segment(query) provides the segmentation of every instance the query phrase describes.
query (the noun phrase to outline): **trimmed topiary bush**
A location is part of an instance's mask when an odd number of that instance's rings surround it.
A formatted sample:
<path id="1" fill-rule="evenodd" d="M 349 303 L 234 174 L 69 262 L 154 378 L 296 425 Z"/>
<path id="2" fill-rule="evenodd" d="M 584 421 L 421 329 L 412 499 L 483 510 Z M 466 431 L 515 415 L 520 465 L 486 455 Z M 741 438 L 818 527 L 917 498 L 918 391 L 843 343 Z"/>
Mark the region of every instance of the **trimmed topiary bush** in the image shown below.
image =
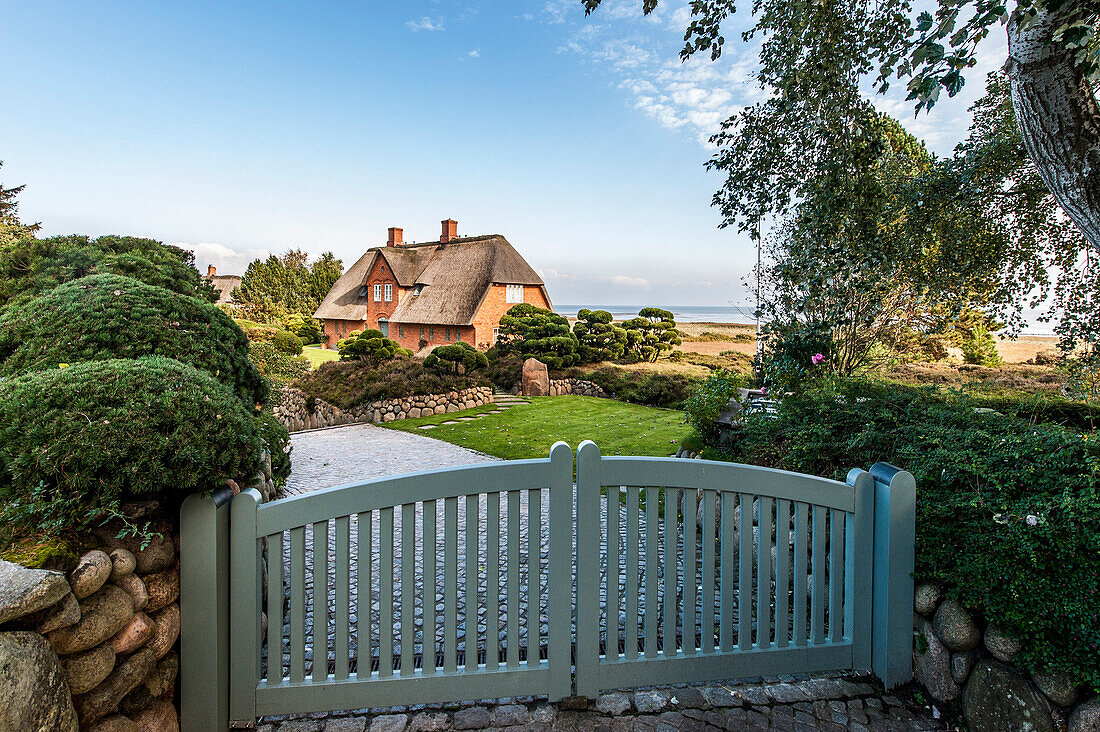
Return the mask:
<path id="1" fill-rule="evenodd" d="M 567 319 L 557 314 L 530 304 L 518 304 L 509 309 L 501 319 L 496 350 L 502 355 L 511 355 L 524 360 L 533 357 L 543 362 L 551 369 L 565 368 L 577 364 L 579 341 L 570 329 Z"/>
<path id="2" fill-rule="evenodd" d="M 341 360 L 357 360 L 372 366 L 391 360 L 397 356 L 411 357 L 413 355 L 410 350 L 402 348 L 398 342 L 388 338 L 380 331 L 376 329 L 368 329 L 364 331 L 352 331 L 345 338 L 338 341 L 337 346 Z"/>
<path id="3" fill-rule="evenodd" d="M 32 300 L 14 304 L 0 313 L 0 375 L 6 376 L 81 362 L 158 355 L 172 358 L 212 374 L 229 387 L 248 405 L 266 404 L 269 388 L 256 367 L 248 360 L 248 342 L 234 321 L 212 304 L 129 278 L 111 274 L 98 274 L 63 284 Z"/>
<path id="4" fill-rule="evenodd" d="M 477 375 L 463 376 L 444 375 L 434 370 L 426 369 L 420 360 L 411 358 L 398 358 L 372 366 L 360 361 L 327 362 L 302 377 L 293 385 L 313 398 L 319 398 L 342 409 L 347 409 L 375 401 L 415 395 L 436 394 L 478 386 L 489 386 L 488 380 Z"/>
<path id="5" fill-rule="evenodd" d="M 486 355 L 463 341 L 459 341 L 453 344 L 438 346 L 424 359 L 424 366 L 446 374 L 457 375 L 465 374 L 488 367 L 488 359 Z"/>
<path id="6" fill-rule="evenodd" d="M 191 493 L 209 490 L 229 479 L 248 477 L 258 471 L 264 433 L 254 411 L 210 374 L 169 358 L 151 357 L 88 362 L 0 380 L 0 521 L 12 521 L 28 532 L 84 528 L 118 514 L 119 502 L 133 497 L 155 497 L 170 505 Z"/>
<path id="7" fill-rule="evenodd" d="M 303 340 L 290 331 L 281 330 L 276 332 L 269 342 L 276 350 L 289 356 L 297 356 L 301 354 L 303 350 Z"/>

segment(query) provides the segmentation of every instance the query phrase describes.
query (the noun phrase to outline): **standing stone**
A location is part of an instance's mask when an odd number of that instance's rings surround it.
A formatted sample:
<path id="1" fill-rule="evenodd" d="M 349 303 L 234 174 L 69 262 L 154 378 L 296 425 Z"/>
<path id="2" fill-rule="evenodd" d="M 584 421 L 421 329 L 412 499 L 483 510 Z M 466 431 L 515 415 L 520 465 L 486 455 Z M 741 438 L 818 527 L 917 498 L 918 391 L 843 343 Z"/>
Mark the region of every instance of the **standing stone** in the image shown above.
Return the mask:
<path id="1" fill-rule="evenodd" d="M 97 592 L 106 582 L 112 572 L 112 562 L 110 558 L 104 551 L 94 550 L 82 556 L 69 576 L 69 583 L 73 594 L 79 601 Z"/>
<path id="2" fill-rule="evenodd" d="M 58 660 L 42 636 L 31 632 L 6 632 L 0 635 L 0 730 L 10 730 L 51 732 L 55 730 L 76 732 L 77 718 L 73 707 L 71 695 Z"/>
<path id="3" fill-rule="evenodd" d="M 100 644 L 120 631 L 130 620 L 133 615 L 132 601 L 129 595 L 115 585 L 107 584 L 99 591 L 80 604 L 81 620 L 74 625 L 51 632 L 48 637 L 49 641 L 55 652 L 61 655 L 83 651 Z"/>
<path id="4" fill-rule="evenodd" d="M 522 393 L 526 396 L 547 396 L 550 392 L 550 387 L 548 371 L 546 365 L 534 358 L 529 358 L 523 363 L 522 376 Z"/>
<path id="5" fill-rule="evenodd" d="M 71 694 L 76 695 L 82 694 L 91 690 L 101 683 L 110 673 L 115 665 L 116 654 L 110 645 L 104 644 L 87 651 L 62 657 L 60 663 L 70 689 Z"/>
<path id="6" fill-rule="evenodd" d="M 918 630 L 924 639 L 927 646 L 923 652 L 914 652 L 917 679 L 923 684 L 932 697 L 939 701 L 949 701 L 958 697 L 962 689 L 953 674 L 951 653 L 934 632 L 932 623 L 921 617 L 918 624 Z"/>
<path id="7" fill-rule="evenodd" d="M 1016 730 L 1034 732 L 1054 732 L 1050 706 L 1045 697 L 1020 674 L 1011 667 L 995 660 L 985 659 L 977 664 L 968 681 L 963 698 L 963 712 L 971 732 L 1001 732 L 1007 730 Z"/>
<path id="8" fill-rule="evenodd" d="M 0 560 L 0 624 L 52 606 L 69 593 L 69 585 L 61 573 L 43 570 L 29 569 L 17 564 Z"/>
<path id="9" fill-rule="evenodd" d="M 968 612 L 956 601 L 951 598 L 943 602 L 936 611 L 933 621 L 935 632 L 947 647 L 953 651 L 965 651 L 976 647 L 981 639 L 980 631 Z"/>

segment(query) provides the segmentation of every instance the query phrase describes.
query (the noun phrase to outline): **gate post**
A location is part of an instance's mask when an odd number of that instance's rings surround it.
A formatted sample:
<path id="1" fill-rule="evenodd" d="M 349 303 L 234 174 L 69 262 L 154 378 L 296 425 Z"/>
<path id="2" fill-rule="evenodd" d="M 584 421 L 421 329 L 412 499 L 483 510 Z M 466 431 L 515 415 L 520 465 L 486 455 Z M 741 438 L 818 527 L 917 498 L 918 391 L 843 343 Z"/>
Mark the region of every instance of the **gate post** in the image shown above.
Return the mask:
<path id="1" fill-rule="evenodd" d="M 257 508 L 262 499 L 258 491 L 249 489 L 240 492 L 232 501 L 231 534 L 230 600 L 232 608 L 230 627 L 233 647 L 230 662 L 230 698 L 229 703 L 230 719 L 234 726 L 254 726 L 256 721 L 256 698 L 261 652 L 261 565 L 262 559 L 256 534 L 257 526 Z"/>
<path id="2" fill-rule="evenodd" d="M 181 639 L 180 690 L 181 708 L 180 729 L 184 732 L 228 731 L 229 647 L 229 539 L 231 490 L 223 488 L 210 495 L 194 494 L 185 499 L 180 509 L 180 585 Z"/>
<path id="3" fill-rule="evenodd" d="M 888 690 L 911 680 L 913 675 L 912 655 L 913 645 L 912 620 L 914 609 L 913 584 L 915 532 L 915 480 L 912 474 L 887 463 L 877 463 L 868 470 L 875 479 L 874 522 L 874 575 L 872 641 L 872 669 Z"/>
<path id="4" fill-rule="evenodd" d="M 573 453 L 565 442 L 556 442 L 550 451 L 549 526 L 548 588 L 547 603 L 549 686 L 547 692 L 549 701 L 554 702 L 571 695 L 572 678 L 571 674 L 572 583 L 573 517 Z"/>
<path id="5" fill-rule="evenodd" d="M 576 529 L 577 542 L 576 595 L 577 600 L 575 674 L 577 696 L 594 698 L 598 695 L 599 637 L 601 612 L 599 596 L 600 579 L 601 530 L 600 526 L 601 454 L 596 444 L 586 440 L 579 446 L 577 454 L 577 506 Z M 608 643 L 615 642 L 608 637 Z"/>

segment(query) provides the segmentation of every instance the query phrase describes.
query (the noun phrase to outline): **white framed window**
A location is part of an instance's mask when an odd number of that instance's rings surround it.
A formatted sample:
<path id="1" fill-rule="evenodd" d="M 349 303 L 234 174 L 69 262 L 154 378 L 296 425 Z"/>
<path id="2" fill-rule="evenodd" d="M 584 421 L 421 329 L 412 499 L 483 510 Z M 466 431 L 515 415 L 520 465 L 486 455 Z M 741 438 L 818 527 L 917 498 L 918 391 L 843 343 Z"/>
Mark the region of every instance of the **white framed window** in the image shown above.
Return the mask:
<path id="1" fill-rule="evenodd" d="M 386 283 L 384 286 L 384 298 L 386 302 L 392 302 L 392 284 Z"/>
<path id="2" fill-rule="evenodd" d="M 510 284 L 506 286 L 506 303 L 524 303 L 524 286 Z"/>
<path id="3" fill-rule="evenodd" d="M 382 284 L 375 284 L 373 287 L 373 298 L 374 302 L 382 302 Z"/>
<path id="4" fill-rule="evenodd" d="M 490 345 L 495 345 L 498 340 L 499 336 L 499 327 L 494 327 L 492 333 L 492 344 Z"/>

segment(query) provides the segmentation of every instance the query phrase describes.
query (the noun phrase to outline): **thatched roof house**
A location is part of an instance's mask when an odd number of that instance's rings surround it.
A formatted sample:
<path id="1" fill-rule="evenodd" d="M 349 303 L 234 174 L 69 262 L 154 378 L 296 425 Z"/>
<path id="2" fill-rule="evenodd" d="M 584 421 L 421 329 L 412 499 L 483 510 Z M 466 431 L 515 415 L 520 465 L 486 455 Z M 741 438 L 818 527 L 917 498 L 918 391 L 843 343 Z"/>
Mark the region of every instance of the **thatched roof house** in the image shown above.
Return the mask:
<path id="1" fill-rule="evenodd" d="M 527 302 L 546 309 L 552 307 L 543 281 L 502 235 L 457 237 L 457 221 L 443 220 L 440 241 L 406 245 L 401 228 L 390 228 L 387 246 L 370 248 L 337 281 L 313 316 L 323 321 L 327 345 L 331 347 L 349 331 L 376 328 L 412 350 L 460 340 L 485 349 L 493 344 L 500 317 L 516 303 Z"/>
<path id="2" fill-rule="evenodd" d="M 233 290 L 237 288 L 241 283 L 242 279 L 241 275 L 217 275 L 215 265 L 208 265 L 208 270 L 206 278 L 218 292 L 219 296 L 216 304 L 226 304 L 230 303 Z"/>

